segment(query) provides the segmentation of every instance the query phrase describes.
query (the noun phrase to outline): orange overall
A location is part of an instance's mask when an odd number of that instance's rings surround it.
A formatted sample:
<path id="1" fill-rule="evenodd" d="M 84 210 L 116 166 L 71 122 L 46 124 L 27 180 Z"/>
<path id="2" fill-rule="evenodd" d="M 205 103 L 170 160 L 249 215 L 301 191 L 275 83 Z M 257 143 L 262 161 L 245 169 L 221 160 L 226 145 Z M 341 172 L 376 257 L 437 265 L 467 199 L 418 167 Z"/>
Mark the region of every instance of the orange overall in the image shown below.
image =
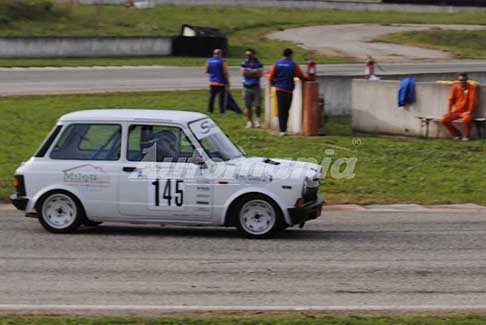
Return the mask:
<path id="1" fill-rule="evenodd" d="M 450 94 L 449 99 L 448 113 L 441 118 L 441 122 L 449 131 L 454 138 L 460 136 L 460 131 L 451 122 L 457 119 L 463 119 L 464 127 L 464 137 L 469 138 L 470 136 L 471 124 L 474 118 L 474 110 L 477 105 L 477 90 L 476 83 L 468 80 L 466 90 L 461 86 L 460 82 L 455 82 Z M 453 110 L 454 105 L 455 109 Z"/>

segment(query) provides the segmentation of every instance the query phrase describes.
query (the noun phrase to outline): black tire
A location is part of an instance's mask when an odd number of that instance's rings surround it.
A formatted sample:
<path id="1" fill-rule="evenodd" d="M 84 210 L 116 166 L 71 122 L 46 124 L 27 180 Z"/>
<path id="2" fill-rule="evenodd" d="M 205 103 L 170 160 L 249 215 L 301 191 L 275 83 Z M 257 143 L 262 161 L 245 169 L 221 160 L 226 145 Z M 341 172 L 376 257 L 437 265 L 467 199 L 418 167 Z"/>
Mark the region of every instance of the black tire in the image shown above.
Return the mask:
<path id="1" fill-rule="evenodd" d="M 85 218 L 84 208 L 82 206 L 79 200 L 72 194 L 64 191 L 53 191 L 46 194 L 42 197 L 37 205 L 38 220 L 47 231 L 54 233 L 71 233 L 77 230 L 82 225 Z"/>
<path id="2" fill-rule="evenodd" d="M 281 210 L 277 204 L 270 198 L 264 195 L 255 193 L 247 195 L 238 200 L 232 211 L 235 225 L 240 233 L 247 238 L 258 239 L 268 238 L 271 237 L 281 230 L 285 224 Z"/>

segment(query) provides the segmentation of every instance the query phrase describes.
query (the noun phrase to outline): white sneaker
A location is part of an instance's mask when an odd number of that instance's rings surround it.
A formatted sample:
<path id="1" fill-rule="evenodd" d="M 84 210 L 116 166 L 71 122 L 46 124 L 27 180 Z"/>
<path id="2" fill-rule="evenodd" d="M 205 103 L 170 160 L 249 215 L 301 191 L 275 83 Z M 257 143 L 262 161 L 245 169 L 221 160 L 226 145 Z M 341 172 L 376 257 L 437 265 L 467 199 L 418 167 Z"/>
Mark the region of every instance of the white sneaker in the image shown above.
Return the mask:
<path id="1" fill-rule="evenodd" d="M 287 135 L 286 132 L 280 132 L 279 135 L 280 136 L 282 137 Z"/>
<path id="2" fill-rule="evenodd" d="M 261 121 L 260 119 L 257 119 L 255 123 L 255 127 L 257 128 L 261 128 L 261 124 L 262 126 Z"/>
<path id="3" fill-rule="evenodd" d="M 466 137 L 464 137 L 463 136 L 462 141 L 470 141 L 470 139 Z"/>
<path id="4" fill-rule="evenodd" d="M 253 122 L 252 121 L 248 121 L 246 124 L 246 128 L 249 129 L 249 128 L 253 128 Z"/>

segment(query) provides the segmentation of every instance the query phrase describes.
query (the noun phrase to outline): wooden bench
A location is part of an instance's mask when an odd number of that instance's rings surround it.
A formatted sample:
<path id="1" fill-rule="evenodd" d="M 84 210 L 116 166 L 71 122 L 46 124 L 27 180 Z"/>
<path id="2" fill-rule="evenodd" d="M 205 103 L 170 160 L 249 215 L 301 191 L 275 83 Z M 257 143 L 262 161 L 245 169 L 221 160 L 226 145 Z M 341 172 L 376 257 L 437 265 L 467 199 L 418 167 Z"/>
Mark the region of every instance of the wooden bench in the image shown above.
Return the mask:
<path id="1" fill-rule="evenodd" d="M 416 116 L 416 118 L 420 120 L 421 124 L 421 128 L 425 126 L 425 137 L 429 137 L 429 130 L 430 122 L 435 122 L 440 123 L 441 119 L 441 117 L 431 116 Z M 477 129 L 479 138 L 483 138 L 486 134 L 486 117 L 478 117 L 473 120 L 473 125 L 475 125 Z M 461 119 L 459 119 L 454 122 L 461 122 Z"/>

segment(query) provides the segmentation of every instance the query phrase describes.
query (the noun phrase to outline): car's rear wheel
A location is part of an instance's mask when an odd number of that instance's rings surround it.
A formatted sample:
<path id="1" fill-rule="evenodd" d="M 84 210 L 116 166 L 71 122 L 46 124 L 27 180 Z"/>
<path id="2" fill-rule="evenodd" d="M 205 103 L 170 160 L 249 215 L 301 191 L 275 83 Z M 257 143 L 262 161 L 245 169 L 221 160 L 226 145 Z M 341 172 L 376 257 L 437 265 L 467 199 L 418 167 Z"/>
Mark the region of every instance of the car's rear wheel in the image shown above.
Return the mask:
<path id="1" fill-rule="evenodd" d="M 237 214 L 237 228 L 242 234 L 249 238 L 267 238 L 273 235 L 280 230 L 283 223 L 280 209 L 274 201 L 263 195 L 255 194 L 247 196 L 240 200 L 235 210 Z"/>
<path id="2" fill-rule="evenodd" d="M 50 192 L 40 202 L 38 211 L 39 221 L 44 228 L 50 232 L 57 233 L 69 233 L 75 231 L 83 223 L 84 215 L 84 211 L 78 199 L 71 194 L 64 192 Z"/>

